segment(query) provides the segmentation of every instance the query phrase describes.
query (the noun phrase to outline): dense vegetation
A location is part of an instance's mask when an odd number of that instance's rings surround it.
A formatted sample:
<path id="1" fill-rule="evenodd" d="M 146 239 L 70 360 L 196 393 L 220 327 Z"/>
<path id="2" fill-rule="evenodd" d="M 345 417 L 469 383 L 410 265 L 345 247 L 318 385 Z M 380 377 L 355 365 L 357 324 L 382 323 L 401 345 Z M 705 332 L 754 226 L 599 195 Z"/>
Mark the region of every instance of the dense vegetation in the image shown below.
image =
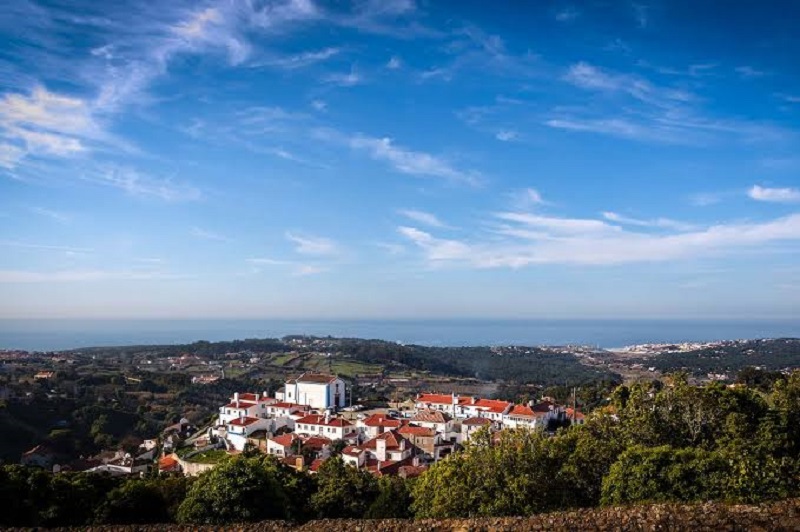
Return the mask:
<path id="1" fill-rule="evenodd" d="M 704 376 L 709 373 L 722 374 L 734 374 L 746 367 L 757 367 L 774 371 L 795 368 L 800 364 L 800 339 L 767 339 L 736 342 L 729 342 L 711 347 L 686 352 L 664 353 L 652 358 L 630 361 L 633 363 L 638 362 L 664 372 L 686 371 L 697 376 Z"/>
<path id="2" fill-rule="evenodd" d="M 691 386 L 683 375 L 660 381 L 618 387 L 613 393 L 611 406 L 598 409 L 583 425 L 562 430 L 554 436 L 525 431 L 504 431 L 496 437 L 481 432 L 462 451 L 434 465 L 418 479 L 380 478 L 344 465 L 338 457 L 325 462 L 315 476 L 293 471 L 270 457 L 258 455 L 233 458 L 195 479 L 170 478 L 118 479 L 82 474 L 55 475 L 14 465 L 0 468 L 0 499 L 8 501 L 0 517 L 0 526 L 84 525 L 94 523 L 137 523 L 170 521 L 213 524 L 280 518 L 299 522 L 314 518 L 365 517 L 450 517 L 523 515 L 562 509 L 656 501 L 707 501 L 755 502 L 800 496 L 800 371 L 758 388 L 717 384 Z M 747 378 L 764 381 L 750 370 Z"/>

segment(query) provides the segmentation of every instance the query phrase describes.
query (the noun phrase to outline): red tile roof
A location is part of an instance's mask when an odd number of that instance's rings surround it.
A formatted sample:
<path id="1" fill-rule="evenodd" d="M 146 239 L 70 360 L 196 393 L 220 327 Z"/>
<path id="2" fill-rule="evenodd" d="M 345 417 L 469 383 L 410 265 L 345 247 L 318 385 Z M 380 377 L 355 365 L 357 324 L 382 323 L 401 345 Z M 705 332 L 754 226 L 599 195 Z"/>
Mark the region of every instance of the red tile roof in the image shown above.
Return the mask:
<path id="1" fill-rule="evenodd" d="M 480 399 L 475 402 L 473 406 L 477 407 L 483 410 L 495 413 L 504 413 L 508 408 L 512 406 L 512 403 L 506 401 L 485 399 Z"/>
<path id="2" fill-rule="evenodd" d="M 414 422 L 445 423 L 452 419 L 448 414 L 439 411 L 431 410 L 422 410 L 417 412 L 415 416 L 411 419 Z"/>
<path id="3" fill-rule="evenodd" d="M 160 471 L 166 471 L 174 469 L 179 465 L 177 460 L 171 456 L 165 456 L 160 458 L 158 462 L 158 466 Z"/>
<path id="4" fill-rule="evenodd" d="M 254 405 L 255 403 L 244 402 L 240 400 L 239 404 L 238 405 L 234 402 L 232 402 L 224 406 L 223 408 L 239 409 L 244 410 Z"/>
<path id="5" fill-rule="evenodd" d="M 303 408 L 305 406 L 303 405 L 299 405 L 294 403 L 286 402 L 278 402 L 269 406 L 273 407 L 285 409 L 289 409 L 295 407 Z"/>
<path id="6" fill-rule="evenodd" d="M 321 450 L 322 448 L 331 444 L 332 440 L 324 437 L 312 436 L 303 441 L 303 446 L 313 449 L 317 449 Z"/>
<path id="7" fill-rule="evenodd" d="M 404 435 L 407 434 L 417 436 L 425 436 L 430 437 L 434 435 L 434 433 L 432 429 L 425 427 L 406 425 L 407 426 L 400 427 L 397 432 Z"/>
<path id="8" fill-rule="evenodd" d="M 386 440 L 386 450 L 398 450 L 400 447 L 400 441 L 402 438 L 397 435 L 394 431 L 387 431 L 369 440 L 363 444 L 363 447 L 367 449 L 377 449 L 377 440 Z"/>
<path id="9" fill-rule="evenodd" d="M 258 401 L 256 394 L 250 393 L 239 393 L 239 400 L 242 401 L 252 402 L 254 403 Z"/>
<path id="10" fill-rule="evenodd" d="M 454 401 L 453 395 L 443 394 L 434 394 L 421 394 L 417 397 L 416 402 L 421 403 L 439 404 L 452 405 Z M 464 396 L 455 396 L 456 404 L 461 405 L 467 405 L 472 403 L 473 399 L 472 397 Z"/>
<path id="11" fill-rule="evenodd" d="M 245 417 L 243 418 L 237 418 L 229 422 L 229 424 L 237 426 L 248 426 L 259 421 L 259 418 L 251 417 Z"/>
<path id="12" fill-rule="evenodd" d="M 405 421 L 389 417 L 379 414 L 375 414 L 365 419 L 363 422 L 364 425 L 370 427 L 390 427 L 395 428 L 399 427 L 403 425 Z"/>
<path id="13" fill-rule="evenodd" d="M 336 427 L 345 427 L 352 426 L 352 423 L 342 418 L 332 418 L 327 424 L 325 421 L 325 416 L 317 414 L 310 414 L 312 415 L 307 415 L 297 420 L 296 423 L 314 425 L 318 425 Z"/>
<path id="14" fill-rule="evenodd" d="M 529 406 L 525 405 L 515 405 L 508 414 L 510 416 L 536 417 L 534 411 Z"/>
<path id="15" fill-rule="evenodd" d="M 309 468 L 311 470 L 309 471 L 317 472 L 322 464 L 324 463 L 325 459 L 320 458 L 316 458 L 318 459 L 313 460 Z"/>
<path id="16" fill-rule="evenodd" d="M 579 411 L 575 411 L 572 407 L 568 407 L 565 411 L 566 411 L 567 418 L 572 419 L 580 420 L 581 419 L 585 419 L 585 415 Z"/>
<path id="17" fill-rule="evenodd" d="M 491 424 L 491 422 L 489 419 L 480 417 L 474 417 L 463 420 L 461 425 L 479 425 L 483 426 Z"/>
<path id="18" fill-rule="evenodd" d="M 342 453 L 350 456 L 357 457 L 361 455 L 364 451 L 364 450 L 360 448 L 355 446 L 350 445 L 345 447 L 342 451 Z"/>
<path id="19" fill-rule="evenodd" d="M 300 438 L 297 435 L 292 433 L 288 433 L 282 435 L 271 438 L 272 441 L 285 448 L 291 447 L 294 442 Z"/>

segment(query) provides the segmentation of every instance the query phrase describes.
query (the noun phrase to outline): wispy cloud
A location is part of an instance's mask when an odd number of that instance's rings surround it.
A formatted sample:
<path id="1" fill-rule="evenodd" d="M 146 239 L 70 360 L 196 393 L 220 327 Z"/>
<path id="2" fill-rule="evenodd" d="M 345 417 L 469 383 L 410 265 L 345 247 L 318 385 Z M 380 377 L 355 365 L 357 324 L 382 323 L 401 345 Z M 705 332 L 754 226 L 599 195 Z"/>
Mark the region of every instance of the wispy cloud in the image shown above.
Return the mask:
<path id="1" fill-rule="evenodd" d="M 516 191 L 510 194 L 514 208 L 522 210 L 528 210 L 536 207 L 548 205 L 551 203 L 546 201 L 538 190 L 529 186 L 528 188 Z"/>
<path id="2" fill-rule="evenodd" d="M 267 266 L 288 267 L 290 275 L 295 276 L 308 276 L 327 272 L 330 268 L 327 266 L 316 264 L 307 264 L 294 261 L 268 258 L 251 258 L 246 261 L 256 267 L 253 273 L 260 273 L 260 266 Z"/>
<path id="3" fill-rule="evenodd" d="M 55 283 L 132 280 L 154 280 L 177 279 L 187 276 L 163 272 L 149 271 L 83 270 L 67 270 L 43 272 L 37 271 L 0 270 L 0 283 L 6 284 L 29 283 Z"/>
<path id="4" fill-rule="evenodd" d="M 580 13 L 577 9 L 571 6 L 568 6 L 556 12 L 554 17 L 556 21 L 561 22 L 571 22 L 579 17 Z"/>
<path id="5" fill-rule="evenodd" d="M 318 256 L 331 256 L 337 254 L 339 250 L 337 243 L 333 240 L 328 238 L 303 234 L 299 234 L 287 232 L 285 237 L 296 245 L 295 252 L 305 255 Z"/>
<path id="6" fill-rule="evenodd" d="M 76 253 L 91 253 L 95 250 L 91 249 L 93 248 L 56 245 L 33 243 L 10 240 L 0 240 L 0 246 L 37 250 Z"/>
<path id="7" fill-rule="evenodd" d="M 735 72 L 741 77 L 746 79 L 759 78 L 768 74 L 764 71 L 760 70 L 748 65 L 744 65 L 735 68 Z"/>
<path id="8" fill-rule="evenodd" d="M 631 4 L 631 8 L 635 19 L 637 23 L 638 27 L 643 29 L 647 27 L 649 22 L 650 9 L 647 5 L 635 2 Z"/>
<path id="9" fill-rule="evenodd" d="M 196 227 L 191 227 L 190 232 L 191 236 L 200 239 L 213 241 L 226 242 L 230 241 L 229 238 L 219 233 L 200 228 L 195 226 Z"/>
<path id="10" fill-rule="evenodd" d="M 318 50 L 303 52 L 302 53 L 276 57 L 267 59 L 262 59 L 249 65 L 251 67 L 271 67 L 289 70 L 305 68 L 315 64 L 323 62 L 340 54 L 342 50 L 337 47 L 329 47 Z"/>
<path id="11" fill-rule="evenodd" d="M 190 184 L 178 182 L 171 178 L 157 178 L 127 167 L 110 166 L 106 168 L 85 172 L 81 177 L 86 181 L 96 184 L 120 189 L 133 196 L 146 197 L 152 197 L 171 202 L 197 201 L 203 197 L 201 191 Z"/>
<path id="12" fill-rule="evenodd" d="M 355 135 L 348 140 L 349 146 L 354 149 L 365 151 L 374 159 L 389 163 L 396 171 L 410 175 L 442 178 L 455 181 L 476 185 L 480 175 L 476 172 L 464 171 L 453 166 L 442 158 L 424 152 L 411 150 L 396 145 L 392 139 L 387 137 L 378 138 L 361 135 Z"/>
<path id="13" fill-rule="evenodd" d="M 354 65 L 348 73 L 335 73 L 327 75 L 324 79 L 325 82 L 342 87 L 352 87 L 366 82 L 364 78 L 356 69 Z"/>
<path id="14" fill-rule="evenodd" d="M 402 62 L 399 56 L 395 55 L 393 55 L 386 64 L 386 68 L 392 70 L 396 70 L 401 68 L 402 66 Z"/>
<path id="15" fill-rule="evenodd" d="M 518 132 L 511 130 L 499 130 L 495 135 L 496 139 L 503 142 L 507 142 L 515 140 L 518 138 Z"/>
<path id="16" fill-rule="evenodd" d="M 748 190 L 748 196 L 753 199 L 759 201 L 778 203 L 796 203 L 800 202 L 800 189 L 796 188 L 774 188 L 762 187 L 758 185 L 755 185 Z"/>
<path id="17" fill-rule="evenodd" d="M 612 212 L 607 211 L 602 213 L 604 219 L 624 225 L 629 225 L 643 227 L 651 227 L 656 228 L 671 229 L 679 231 L 688 231 L 697 227 L 695 225 L 667 218 L 641 219 L 625 216 Z"/>
<path id="18" fill-rule="evenodd" d="M 398 232 L 422 250 L 427 261 L 433 265 L 441 266 L 449 264 L 481 268 L 511 267 L 518 268 L 538 264 L 566 264 L 609 265 L 633 263 L 679 261 L 707 256 L 735 254 L 738 250 L 762 246 L 779 241 L 800 241 L 800 215 L 796 214 L 762 223 L 739 223 L 719 224 L 696 230 L 666 234 L 636 231 L 612 225 L 600 220 L 550 217 L 520 213 L 497 213 L 496 217 L 506 223 L 494 229 L 492 235 L 465 240 L 442 239 L 417 228 L 401 226 Z"/>
<path id="19" fill-rule="evenodd" d="M 442 228 L 448 227 L 448 225 L 443 222 L 434 214 L 417 210 L 400 210 L 399 213 L 411 220 L 431 227 Z"/>
<path id="20" fill-rule="evenodd" d="M 68 215 L 64 213 L 57 211 L 40 207 L 31 207 L 30 210 L 31 212 L 40 216 L 48 218 L 56 222 L 63 224 L 69 223 L 72 218 Z"/>

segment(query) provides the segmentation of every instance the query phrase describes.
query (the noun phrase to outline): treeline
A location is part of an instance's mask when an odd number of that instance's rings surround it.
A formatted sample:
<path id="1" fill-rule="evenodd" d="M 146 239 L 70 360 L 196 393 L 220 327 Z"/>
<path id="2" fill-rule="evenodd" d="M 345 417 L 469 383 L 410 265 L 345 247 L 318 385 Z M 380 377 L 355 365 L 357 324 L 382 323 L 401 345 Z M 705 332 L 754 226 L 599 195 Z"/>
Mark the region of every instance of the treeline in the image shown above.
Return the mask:
<path id="1" fill-rule="evenodd" d="M 437 347 L 414 345 L 405 345 L 378 340 L 342 339 L 338 347 L 342 353 L 364 362 L 387 364 L 401 364 L 408 367 L 437 374 L 516 383 L 533 383 L 545 386 L 562 385 L 566 382 L 578 384 L 599 380 L 620 379 L 616 373 L 583 365 L 579 358 L 571 354 L 554 352 L 534 347 L 499 353 L 487 346 L 467 347 Z"/>
<path id="2" fill-rule="evenodd" d="M 777 371 L 800 366 L 800 339 L 763 339 L 735 343 L 680 353 L 663 353 L 651 358 L 629 361 L 633 363 L 639 362 L 646 366 L 651 366 L 662 372 L 686 371 L 697 376 L 704 376 L 709 373 L 735 373 L 744 368 L 757 366 L 768 370 Z"/>
<path id="3" fill-rule="evenodd" d="M 167 522 L 218 524 L 274 519 L 301 522 L 317 518 L 347 518 L 515 516 L 566 509 L 645 502 L 673 502 L 720 501 L 753 503 L 800 496 L 800 372 L 776 380 L 764 391 L 744 386 L 729 387 L 716 383 L 700 387 L 690 386 L 685 376 L 615 388 L 610 405 L 596 410 L 584 424 L 563 430 L 552 436 L 526 430 L 478 433 L 465 449 L 437 463 L 418 478 L 407 480 L 395 477 L 374 478 L 371 474 L 345 465 L 338 457 L 325 461 L 315 475 L 294 471 L 270 456 L 244 454 L 194 479 L 164 478 L 122 480 L 83 474 L 55 475 L 11 465 L 0 469 L 0 500 L 7 501 L 0 515 L 0 526 L 40 526 Z"/>

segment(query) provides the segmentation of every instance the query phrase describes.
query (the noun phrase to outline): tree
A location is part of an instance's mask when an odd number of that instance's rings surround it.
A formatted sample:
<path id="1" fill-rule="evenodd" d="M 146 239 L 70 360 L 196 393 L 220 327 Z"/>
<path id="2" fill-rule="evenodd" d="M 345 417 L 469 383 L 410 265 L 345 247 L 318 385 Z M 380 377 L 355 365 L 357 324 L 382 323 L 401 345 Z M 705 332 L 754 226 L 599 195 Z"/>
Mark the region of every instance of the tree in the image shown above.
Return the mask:
<path id="1" fill-rule="evenodd" d="M 411 510 L 412 497 L 409 485 L 411 481 L 399 477 L 391 476 L 383 476 L 378 481 L 378 488 L 379 492 L 377 497 L 367 510 L 365 517 L 371 519 L 409 518 L 413 517 Z"/>
<path id="2" fill-rule="evenodd" d="M 378 493 L 377 482 L 371 474 L 363 470 L 346 465 L 340 457 L 331 457 L 320 466 L 316 476 L 317 490 L 311 497 L 311 505 L 317 517 L 322 518 L 362 518 Z"/>
<path id="3" fill-rule="evenodd" d="M 103 524 L 130 524 L 163 523 L 170 521 L 167 505 L 162 493 L 158 488 L 158 482 L 135 479 L 129 481 L 109 492 L 103 504 L 97 511 L 96 522 Z"/>
<path id="4" fill-rule="evenodd" d="M 286 497 L 273 472 L 265 466 L 259 458 L 246 458 L 239 457 L 222 463 L 213 469 L 200 475 L 188 491 L 186 498 L 178 509 L 178 521 L 182 523 L 207 524 L 221 524 L 283 518 L 287 517 L 285 509 Z"/>

